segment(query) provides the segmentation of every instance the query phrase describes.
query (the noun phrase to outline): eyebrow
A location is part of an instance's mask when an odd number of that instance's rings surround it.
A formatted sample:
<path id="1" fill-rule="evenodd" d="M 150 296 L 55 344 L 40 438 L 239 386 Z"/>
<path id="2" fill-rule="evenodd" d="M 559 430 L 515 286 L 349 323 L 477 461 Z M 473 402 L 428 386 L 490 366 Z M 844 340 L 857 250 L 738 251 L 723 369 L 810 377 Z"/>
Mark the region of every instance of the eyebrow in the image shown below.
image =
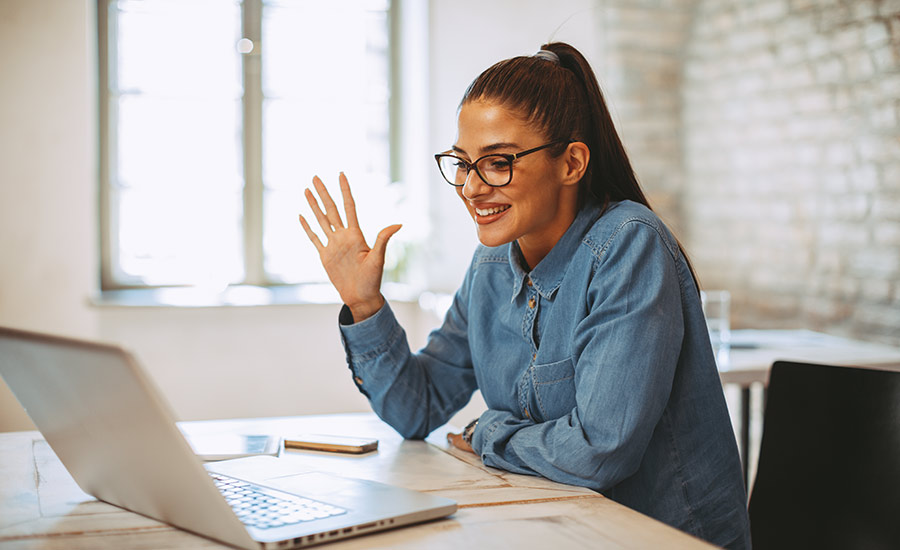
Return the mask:
<path id="1" fill-rule="evenodd" d="M 501 150 L 515 149 L 519 147 L 516 143 L 503 142 L 488 145 L 482 148 L 481 151 L 484 154 L 489 154 L 496 151 Z M 455 145 L 450 148 L 455 152 L 461 153 L 467 155 L 468 153 Z"/>

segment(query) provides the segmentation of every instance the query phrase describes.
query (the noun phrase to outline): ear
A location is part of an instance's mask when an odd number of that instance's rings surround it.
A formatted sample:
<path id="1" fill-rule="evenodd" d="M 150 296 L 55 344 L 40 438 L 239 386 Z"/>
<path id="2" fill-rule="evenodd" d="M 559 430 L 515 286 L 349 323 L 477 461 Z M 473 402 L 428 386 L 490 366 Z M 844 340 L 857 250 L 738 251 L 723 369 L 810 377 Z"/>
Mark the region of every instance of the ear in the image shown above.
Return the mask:
<path id="1" fill-rule="evenodd" d="M 590 151 L 586 144 L 576 141 L 568 145 L 562 156 L 563 163 L 561 164 L 562 176 L 563 185 L 577 185 L 583 177 L 587 169 L 590 158 Z"/>

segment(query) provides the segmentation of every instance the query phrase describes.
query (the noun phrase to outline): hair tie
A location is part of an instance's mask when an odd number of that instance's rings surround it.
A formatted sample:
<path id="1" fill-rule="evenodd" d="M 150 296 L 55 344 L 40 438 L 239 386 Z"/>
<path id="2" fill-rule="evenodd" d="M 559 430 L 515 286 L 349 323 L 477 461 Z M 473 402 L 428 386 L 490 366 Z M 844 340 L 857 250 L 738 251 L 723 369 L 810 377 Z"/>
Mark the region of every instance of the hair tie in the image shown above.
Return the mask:
<path id="1" fill-rule="evenodd" d="M 559 65 L 560 61 L 559 56 L 555 52 L 548 50 L 541 49 L 533 55 L 533 56 L 553 63 Z"/>

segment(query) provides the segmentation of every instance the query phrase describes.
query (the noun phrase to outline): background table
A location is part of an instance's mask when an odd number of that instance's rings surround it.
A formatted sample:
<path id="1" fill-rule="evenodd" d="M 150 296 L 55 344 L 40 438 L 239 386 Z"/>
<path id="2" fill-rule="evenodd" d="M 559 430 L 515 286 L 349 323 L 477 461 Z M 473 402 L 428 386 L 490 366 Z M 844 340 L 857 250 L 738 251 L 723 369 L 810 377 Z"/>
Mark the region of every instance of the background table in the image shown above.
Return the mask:
<path id="1" fill-rule="evenodd" d="M 720 353 L 718 366 L 721 382 L 726 385 L 733 384 L 740 387 L 739 409 L 740 413 L 739 438 L 746 484 L 749 490 L 755 466 L 750 457 L 758 455 L 758 441 L 751 445 L 750 431 L 763 432 L 762 417 L 769 374 L 773 363 L 780 360 L 843 366 L 862 366 L 900 370 L 900 348 L 874 343 L 833 336 L 806 330 L 736 330 L 731 332 L 731 345 L 728 353 Z M 755 385 L 761 393 L 762 406 L 756 415 L 751 415 L 751 389 Z"/>
<path id="2" fill-rule="evenodd" d="M 332 543 L 322 547 L 337 550 L 367 548 L 444 548 L 454 550 L 484 548 L 529 548 L 568 547 L 700 549 L 712 546 L 618 504 L 588 489 L 554 483 L 542 478 L 518 475 L 483 466 L 476 456 L 448 446 L 445 436 L 450 427 L 438 430 L 425 441 L 406 441 L 372 414 L 337 415 L 182 423 L 181 428 L 189 434 L 220 433 L 287 435 L 313 432 L 379 438 L 379 451 L 360 456 L 327 454 L 311 451 L 282 451 L 279 466 L 301 470 L 312 468 L 341 475 L 379 481 L 452 498 L 459 503 L 459 511 L 450 518 Z M 181 549 L 224 548 L 217 543 L 99 501 L 81 491 L 38 432 L 0 433 L 0 549 L 154 548 Z"/>

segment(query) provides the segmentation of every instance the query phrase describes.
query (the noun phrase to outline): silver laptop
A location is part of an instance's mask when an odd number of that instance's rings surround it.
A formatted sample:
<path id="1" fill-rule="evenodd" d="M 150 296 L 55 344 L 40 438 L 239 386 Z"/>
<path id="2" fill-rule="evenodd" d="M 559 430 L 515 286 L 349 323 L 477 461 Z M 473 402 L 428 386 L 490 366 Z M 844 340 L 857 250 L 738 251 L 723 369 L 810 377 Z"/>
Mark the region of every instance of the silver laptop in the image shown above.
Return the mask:
<path id="1" fill-rule="evenodd" d="M 365 480 L 345 478 L 317 472 L 285 472 L 285 460 L 270 456 L 251 457 L 203 465 L 177 427 L 168 404 L 132 356 L 120 347 L 0 327 L 0 374 L 82 490 L 103 501 L 236 547 L 250 549 L 291 548 L 311 545 L 447 516 L 457 511 L 456 503 L 448 499 Z"/>

